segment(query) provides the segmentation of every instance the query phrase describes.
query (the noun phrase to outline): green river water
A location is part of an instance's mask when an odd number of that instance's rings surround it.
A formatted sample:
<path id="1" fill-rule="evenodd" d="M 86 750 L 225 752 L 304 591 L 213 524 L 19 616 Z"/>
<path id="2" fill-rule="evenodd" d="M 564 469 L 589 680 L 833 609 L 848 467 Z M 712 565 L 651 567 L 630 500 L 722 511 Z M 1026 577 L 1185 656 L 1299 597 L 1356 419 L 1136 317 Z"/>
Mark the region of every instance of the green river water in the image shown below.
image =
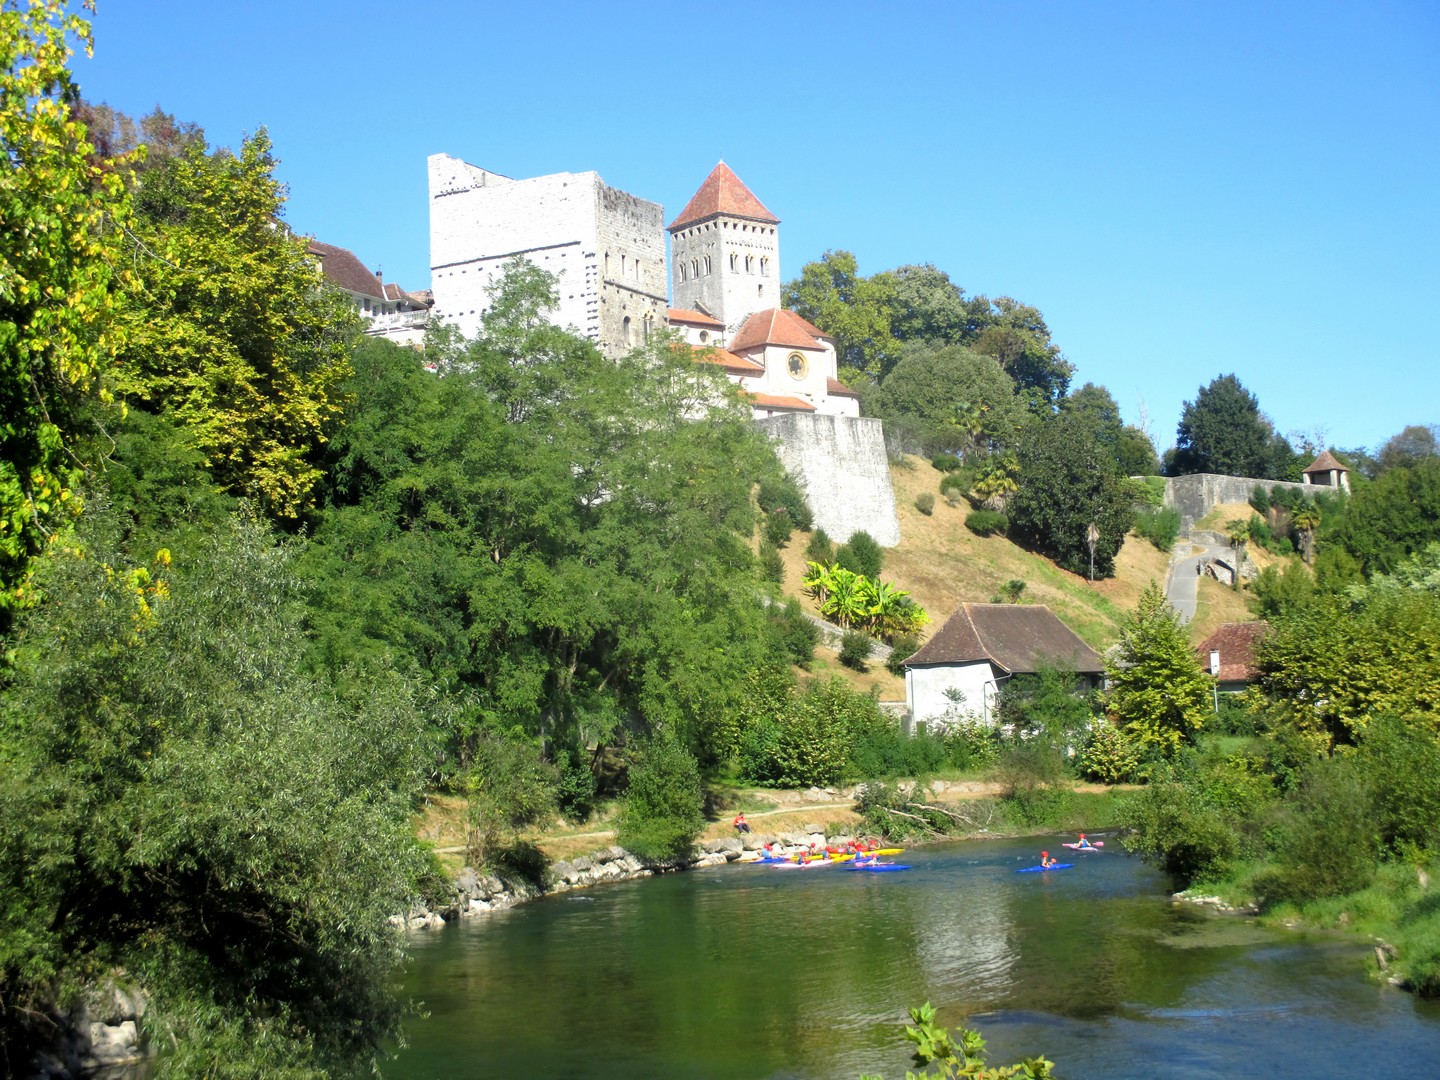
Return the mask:
<path id="1" fill-rule="evenodd" d="M 965 1022 L 982 1030 L 996 1064 L 1043 1051 L 1063 1078 L 1420 1077 L 1440 1075 L 1440 1006 L 1367 980 L 1365 942 L 1265 930 L 1242 918 L 1216 915 L 1172 902 L 1159 875 L 1116 851 L 1071 857 L 1055 840 L 966 842 L 917 849 L 897 858 L 914 868 L 900 873 L 854 873 L 839 867 L 794 871 L 734 865 L 570 893 L 417 935 L 402 991 L 425 1006 L 407 1027 L 410 1046 L 384 1069 L 387 1077 L 752 1078 L 854 1079 L 866 1071 L 902 1078 L 910 1058 L 901 1030 L 908 1007 L 930 1000 L 949 1027 Z M 1015 874 L 1035 861 L 1041 845 L 1077 864 L 1070 871 Z"/>

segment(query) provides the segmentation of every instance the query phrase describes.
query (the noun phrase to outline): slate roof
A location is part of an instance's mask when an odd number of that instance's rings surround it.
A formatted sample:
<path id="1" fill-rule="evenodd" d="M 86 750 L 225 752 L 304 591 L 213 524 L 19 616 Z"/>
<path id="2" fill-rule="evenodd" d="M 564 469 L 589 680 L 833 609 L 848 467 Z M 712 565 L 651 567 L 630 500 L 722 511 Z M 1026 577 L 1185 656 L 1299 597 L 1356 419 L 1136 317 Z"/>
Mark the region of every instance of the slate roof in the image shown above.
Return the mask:
<path id="1" fill-rule="evenodd" d="M 929 666 L 989 661 L 1008 674 L 1033 673 L 1045 662 L 1064 664 L 1083 674 L 1096 674 L 1104 671 L 1104 660 L 1044 605 L 1022 605 L 963 603 L 924 646 L 904 661 L 904 667 Z"/>
<path id="2" fill-rule="evenodd" d="M 1334 470 L 1345 472 L 1351 471 L 1335 458 L 1327 448 L 1310 466 L 1303 470 L 1303 474 L 1318 473 L 1327 473 Z"/>
<path id="3" fill-rule="evenodd" d="M 1211 652 L 1218 650 L 1220 654 L 1220 668 L 1217 678 L 1223 682 L 1252 682 L 1258 674 L 1256 662 L 1256 646 L 1268 629 L 1268 624 L 1262 621 L 1224 624 L 1196 648 L 1203 669 L 1209 672 Z"/>
<path id="4" fill-rule="evenodd" d="M 780 221 L 768 210 L 728 166 L 723 161 L 718 163 L 693 197 L 667 229 L 672 232 L 714 216 L 724 215 L 777 225 Z"/>
<path id="5" fill-rule="evenodd" d="M 669 308 L 667 315 L 667 319 L 670 324 L 679 323 L 707 328 L 723 330 L 725 325 L 719 320 L 697 310 Z"/>
<path id="6" fill-rule="evenodd" d="M 813 326 L 793 312 L 780 308 L 774 308 L 753 313 L 745 321 L 729 343 L 731 351 L 738 352 L 767 345 L 778 345 L 786 347 L 819 350 L 825 348 L 817 339 Z"/>

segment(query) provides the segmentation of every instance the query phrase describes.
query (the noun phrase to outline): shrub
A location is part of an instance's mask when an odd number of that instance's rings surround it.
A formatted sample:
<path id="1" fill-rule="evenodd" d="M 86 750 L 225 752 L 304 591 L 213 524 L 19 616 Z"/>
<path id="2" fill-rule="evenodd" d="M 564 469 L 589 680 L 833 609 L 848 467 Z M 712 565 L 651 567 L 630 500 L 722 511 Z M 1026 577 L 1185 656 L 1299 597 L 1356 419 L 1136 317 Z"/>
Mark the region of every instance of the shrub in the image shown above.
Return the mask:
<path id="1" fill-rule="evenodd" d="M 1382 716 L 1371 720 L 1365 731 L 1356 763 L 1368 781 L 1374 796 L 1374 822 L 1383 842 L 1392 849 L 1440 850 L 1440 745 L 1429 722 Z"/>
<path id="2" fill-rule="evenodd" d="M 467 856 L 476 867 L 486 864 L 497 851 L 515 842 L 519 830 L 538 824 L 557 809 L 558 772 L 541 759 L 538 746 L 524 741 L 488 736 L 477 740 L 465 779 L 465 789 L 468 799 Z"/>
<path id="3" fill-rule="evenodd" d="M 789 512 L 786 508 L 781 507 L 766 515 L 764 522 L 764 538 L 777 548 L 785 545 L 789 540 L 792 534 L 794 526 Z"/>
<path id="4" fill-rule="evenodd" d="M 966 497 L 972 486 L 972 477 L 969 470 L 958 470 L 947 473 L 942 479 L 939 486 L 940 493 L 948 498 L 959 499 Z"/>
<path id="5" fill-rule="evenodd" d="M 915 653 L 919 647 L 919 641 L 917 635 L 905 633 L 896 635 L 891 644 L 891 652 L 885 663 L 886 669 L 896 676 L 903 676 L 904 672 L 903 661 Z"/>
<path id="6" fill-rule="evenodd" d="M 806 560 L 827 565 L 834 561 L 835 553 L 834 545 L 824 529 L 816 529 L 810 536 L 805 552 Z"/>
<path id="7" fill-rule="evenodd" d="M 803 494 L 793 479 L 785 475 L 779 478 L 767 478 L 758 484 L 757 499 L 760 509 L 770 514 L 781 508 L 786 510 L 793 525 L 807 531 L 813 524 L 813 516 Z"/>
<path id="8" fill-rule="evenodd" d="M 987 510 L 975 510 L 966 516 L 966 526 L 978 536 L 987 536 L 998 533 L 1003 534 L 1008 528 L 1008 520 L 1005 514 Z"/>
<path id="9" fill-rule="evenodd" d="M 991 603 L 1000 603 L 1017 604 L 1026 587 L 1026 583 L 1020 579 L 1010 579 L 1001 586 L 999 592 L 991 597 Z"/>
<path id="10" fill-rule="evenodd" d="M 858 630 L 849 630 L 844 633 L 839 654 L 840 663 L 859 671 L 866 671 L 866 663 L 873 652 L 874 640 L 865 632 Z"/>
<path id="11" fill-rule="evenodd" d="M 1268 514 L 1271 506 L 1271 501 L 1268 493 L 1264 485 L 1256 484 L 1250 497 L 1249 502 L 1253 509 L 1259 514 L 1263 515 Z"/>
<path id="12" fill-rule="evenodd" d="M 914 504 L 917 510 L 924 515 L 929 516 L 933 514 L 936 498 L 934 493 L 930 492 L 921 492 L 915 499 Z"/>
<path id="13" fill-rule="evenodd" d="M 787 656 L 791 662 L 807 670 L 813 661 L 814 650 L 820 639 L 820 630 L 805 613 L 799 602 L 792 598 L 781 604 L 772 604 L 768 612 L 769 622 L 775 629 Z"/>
<path id="14" fill-rule="evenodd" d="M 883 567 L 884 553 L 879 544 L 864 530 L 855 532 L 846 543 L 840 547 L 835 556 L 835 562 L 841 567 L 874 580 L 878 578 Z"/>
<path id="15" fill-rule="evenodd" d="M 1083 777 L 1100 783 L 1115 784 L 1132 782 L 1138 779 L 1143 756 L 1119 728 L 1107 720 L 1096 723 L 1079 755 L 1079 772 Z"/>
<path id="16" fill-rule="evenodd" d="M 936 470 L 947 474 L 961 468 L 963 463 L 960 458 L 951 453 L 942 453 L 932 458 L 931 464 Z"/>
<path id="17" fill-rule="evenodd" d="M 777 548 L 768 540 L 761 540 L 758 557 L 761 579 L 778 585 L 784 583 L 784 567 L 783 560 Z"/>
<path id="18" fill-rule="evenodd" d="M 556 793 L 560 811 L 570 820 L 577 823 L 586 821 L 595 808 L 598 785 L 594 772 L 586 761 L 584 752 L 560 750 L 555 757 L 555 765 L 558 778 Z"/>
<path id="19" fill-rule="evenodd" d="M 629 780 L 619 820 L 618 839 L 621 846 L 646 860 L 670 860 L 687 858 L 695 838 L 704 827 L 703 798 L 699 769 L 695 759 L 671 736 L 659 735 L 639 749 L 629 771 Z"/>
<path id="20" fill-rule="evenodd" d="M 1193 881 L 1222 871 L 1241 851 L 1240 837 L 1232 825 L 1230 815 L 1207 804 L 1198 792 L 1173 777 L 1153 782 L 1125 805 L 1121 813 L 1121 824 L 1129 830 L 1124 842 L 1126 849 L 1159 866 L 1181 888 Z"/>
<path id="21" fill-rule="evenodd" d="M 1282 901 L 1297 903 L 1357 891 L 1369 882 L 1374 873 L 1375 841 L 1369 789 L 1349 760 L 1342 758 L 1328 758 L 1309 768 L 1277 831 L 1275 845 L 1276 865 L 1260 877 L 1257 886 L 1267 904 Z"/>
<path id="22" fill-rule="evenodd" d="M 1181 519 L 1178 509 L 1169 506 L 1159 509 L 1140 509 L 1136 511 L 1133 529 L 1137 535 L 1147 540 L 1160 551 L 1170 552 L 1179 534 Z"/>

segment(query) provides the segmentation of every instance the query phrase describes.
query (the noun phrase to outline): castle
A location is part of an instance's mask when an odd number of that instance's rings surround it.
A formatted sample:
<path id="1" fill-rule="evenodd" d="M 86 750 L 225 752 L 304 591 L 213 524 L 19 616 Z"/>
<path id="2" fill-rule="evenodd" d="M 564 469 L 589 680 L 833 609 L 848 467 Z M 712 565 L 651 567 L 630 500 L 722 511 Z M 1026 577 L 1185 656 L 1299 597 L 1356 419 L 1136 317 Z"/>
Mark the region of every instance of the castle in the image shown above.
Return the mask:
<path id="1" fill-rule="evenodd" d="M 672 331 L 691 348 L 697 362 L 716 364 L 740 390 L 758 422 L 775 441 L 780 458 L 805 493 L 818 525 L 839 541 L 862 529 L 888 547 L 900 541 L 880 421 L 860 417 L 858 396 L 838 381 L 835 347 L 822 330 L 780 305 L 779 221 L 726 164 L 719 162 L 671 225 L 663 226 L 662 206 L 607 186 L 595 172 L 563 173 L 517 181 L 442 153 L 428 159 L 433 317 L 455 325 L 468 337 L 478 333 L 493 284 L 508 261 L 520 255 L 556 276 L 558 301 L 552 320 L 591 339 L 609 356 L 623 355 L 662 328 Z M 665 236 L 668 231 L 671 254 L 667 275 Z"/>

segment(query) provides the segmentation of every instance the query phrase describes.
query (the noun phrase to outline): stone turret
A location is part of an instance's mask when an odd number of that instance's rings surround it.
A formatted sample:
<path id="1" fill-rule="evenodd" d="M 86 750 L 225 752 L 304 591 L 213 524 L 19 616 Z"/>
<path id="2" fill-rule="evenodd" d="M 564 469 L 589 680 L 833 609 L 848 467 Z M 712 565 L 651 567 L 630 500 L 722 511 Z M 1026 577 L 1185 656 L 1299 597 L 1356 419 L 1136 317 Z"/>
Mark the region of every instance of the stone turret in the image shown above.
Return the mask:
<path id="1" fill-rule="evenodd" d="M 724 324 L 727 336 L 735 334 L 751 313 L 780 307 L 780 274 L 778 244 L 778 220 L 723 161 L 717 164 L 695 195 L 668 227 L 671 239 L 673 307 L 706 313 Z"/>

